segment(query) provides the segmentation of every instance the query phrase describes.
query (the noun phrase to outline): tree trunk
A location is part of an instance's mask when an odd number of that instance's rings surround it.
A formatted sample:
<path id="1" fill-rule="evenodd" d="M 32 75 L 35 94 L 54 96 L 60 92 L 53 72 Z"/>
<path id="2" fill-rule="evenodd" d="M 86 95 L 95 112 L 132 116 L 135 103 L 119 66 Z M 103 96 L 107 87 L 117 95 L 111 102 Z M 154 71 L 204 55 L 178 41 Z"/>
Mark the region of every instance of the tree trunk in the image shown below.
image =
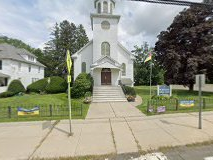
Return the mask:
<path id="1" fill-rule="evenodd" d="M 190 84 L 189 85 L 189 91 L 193 91 L 194 87 L 194 84 L 192 83 Z"/>

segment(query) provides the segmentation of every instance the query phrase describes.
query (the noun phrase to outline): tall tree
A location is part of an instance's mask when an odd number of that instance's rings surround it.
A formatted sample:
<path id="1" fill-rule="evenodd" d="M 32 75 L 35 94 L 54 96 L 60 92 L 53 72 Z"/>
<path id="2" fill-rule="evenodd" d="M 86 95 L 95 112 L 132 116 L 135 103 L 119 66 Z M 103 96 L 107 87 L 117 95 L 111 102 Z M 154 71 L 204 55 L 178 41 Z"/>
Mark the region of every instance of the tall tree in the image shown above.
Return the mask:
<path id="1" fill-rule="evenodd" d="M 190 90 L 193 90 L 193 85 L 195 82 L 195 75 L 201 73 L 206 73 L 209 80 L 212 80 L 213 60 L 213 46 L 212 48 L 213 40 L 213 16 L 212 9 L 208 7 L 202 7 L 192 6 L 191 8 L 185 9 L 176 16 L 172 24 L 168 27 L 167 31 L 161 32 L 156 43 L 155 51 L 157 52 L 156 58 L 159 63 L 164 67 L 165 71 L 165 79 L 168 84 L 178 84 L 188 86 Z"/>
<path id="2" fill-rule="evenodd" d="M 31 52 L 35 49 L 33 48 L 27 44 L 20 40 L 12 38 L 6 37 L 8 36 L 0 36 L 0 45 L 2 43 L 6 43 L 16 47 L 19 48 L 23 48 L 29 51 L 30 52 Z"/>
<path id="3" fill-rule="evenodd" d="M 151 49 L 146 41 L 141 47 L 136 46 L 134 47 L 135 49 L 131 52 L 133 52 L 135 56 L 134 65 L 134 77 L 135 85 L 149 85 L 150 83 L 150 62 L 148 62 L 144 63 L 144 61 L 147 57 L 149 53 L 149 49 L 150 51 Z M 153 51 L 152 56 L 153 69 L 152 78 L 152 85 L 163 84 L 164 82 L 164 72 L 155 60 L 154 57 L 155 57 L 155 53 Z"/>
<path id="4" fill-rule="evenodd" d="M 69 21 L 65 20 L 58 24 L 56 23 L 51 33 L 51 40 L 46 43 L 46 47 L 44 49 L 45 57 L 50 60 L 49 61 L 46 65 L 47 67 L 47 71 L 46 69 L 47 76 L 51 76 L 55 75 L 60 76 L 64 76 L 66 73 L 66 65 L 65 60 L 67 48 L 68 50 L 69 48 L 71 55 L 75 53 L 81 48 L 89 41 L 84 28 L 83 25 L 76 26 L 74 23 L 70 23 Z"/>

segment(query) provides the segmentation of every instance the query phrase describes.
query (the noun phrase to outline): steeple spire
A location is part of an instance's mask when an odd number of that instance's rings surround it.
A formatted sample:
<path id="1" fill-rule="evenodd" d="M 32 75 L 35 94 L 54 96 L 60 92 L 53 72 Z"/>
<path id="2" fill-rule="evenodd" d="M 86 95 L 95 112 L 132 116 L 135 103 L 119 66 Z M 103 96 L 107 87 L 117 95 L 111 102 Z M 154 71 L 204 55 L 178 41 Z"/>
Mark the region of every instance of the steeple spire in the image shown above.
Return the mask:
<path id="1" fill-rule="evenodd" d="M 113 14 L 113 11 L 115 7 L 115 1 L 113 0 L 95 0 L 94 2 L 95 8 L 98 14 Z"/>

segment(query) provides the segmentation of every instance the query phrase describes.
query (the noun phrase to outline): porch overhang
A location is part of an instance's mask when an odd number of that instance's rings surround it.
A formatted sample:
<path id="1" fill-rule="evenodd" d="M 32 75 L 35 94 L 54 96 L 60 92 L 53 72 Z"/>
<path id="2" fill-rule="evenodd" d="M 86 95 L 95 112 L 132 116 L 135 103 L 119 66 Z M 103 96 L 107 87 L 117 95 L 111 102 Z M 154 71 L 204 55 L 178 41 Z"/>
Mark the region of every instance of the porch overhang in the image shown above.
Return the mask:
<path id="1" fill-rule="evenodd" d="M 10 78 L 10 76 L 2 73 L 0 73 L 0 78 Z"/>
<path id="2" fill-rule="evenodd" d="M 105 68 L 116 69 L 121 70 L 121 67 L 119 66 L 117 66 L 108 62 L 104 62 L 104 63 L 93 65 L 91 65 L 91 70 L 93 70 L 99 68 Z"/>

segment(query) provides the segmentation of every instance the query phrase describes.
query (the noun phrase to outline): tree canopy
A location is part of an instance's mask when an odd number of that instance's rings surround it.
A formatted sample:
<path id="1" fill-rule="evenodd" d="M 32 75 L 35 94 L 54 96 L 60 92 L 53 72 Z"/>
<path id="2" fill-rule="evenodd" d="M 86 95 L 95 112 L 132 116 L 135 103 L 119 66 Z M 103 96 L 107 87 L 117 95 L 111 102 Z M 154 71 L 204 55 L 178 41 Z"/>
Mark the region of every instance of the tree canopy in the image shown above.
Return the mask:
<path id="1" fill-rule="evenodd" d="M 152 63 L 151 61 L 144 63 L 144 61 L 147 57 L 149 53 L 149 49 L 150 51 L 151 49 L 146 41 L 141 47 L 135 46 L 135 50 L 131 51 L 133 52 L 135 56 L 134 65 L 134 77 L 135 85 L 149 85 L 150 83 L 150 64 L 151 62 L 153 66 L 152 79 L 152 85 L 163 84 L 164 82 L 164 72 L 157 62 L 157 61 L 154 60 L 155 54 L 156 53 L 152 52 Z"/>
<path id="2" fill-rule="evenodd" d="M 74 23 L 70 23 L 69 21 L 65 20 L 64 21 L 58 24 L 58 23 L 55 24 L 53 29 L 51 33 L 51 40 L 46 43 L 46 47 L 44 49 L 44 54 L 48 61 L 48 62 L 44 64 L 47 66 L 48 70 L 46 70 L 47 77 L 48 76 L 62 76 L 67 72 L 66 69 L 65 56 L 66 58 L 66 52 L 69 48 L 71 55 L 75 53 L 81 48 L 89 41 L 84 28 L 83 25 L 76 26 Z"/>
<path id="3" fill-rule="evenodd" d="M 166 31 L 161 32 L 156 43 L 155 49 L 156 53 L 156 58 L 158 62 L 162 65 L 165 70 L 165 79 L 166 83 L 171 84 L 178 84 L 188 86 L 192 91 L 195 80 L 195 74 L 206 73 L 208 80 L 211 81 L 213 80 L 213 76 L 212 72 L 213 68 L 213 46 L 212 48 L 213 40 L 213 16 L 212 9 L 207 7 L 195 6 L 191 6 L 189 9 L 185 9 L 176 16 L 172 24 L 168 27 Z"/>

